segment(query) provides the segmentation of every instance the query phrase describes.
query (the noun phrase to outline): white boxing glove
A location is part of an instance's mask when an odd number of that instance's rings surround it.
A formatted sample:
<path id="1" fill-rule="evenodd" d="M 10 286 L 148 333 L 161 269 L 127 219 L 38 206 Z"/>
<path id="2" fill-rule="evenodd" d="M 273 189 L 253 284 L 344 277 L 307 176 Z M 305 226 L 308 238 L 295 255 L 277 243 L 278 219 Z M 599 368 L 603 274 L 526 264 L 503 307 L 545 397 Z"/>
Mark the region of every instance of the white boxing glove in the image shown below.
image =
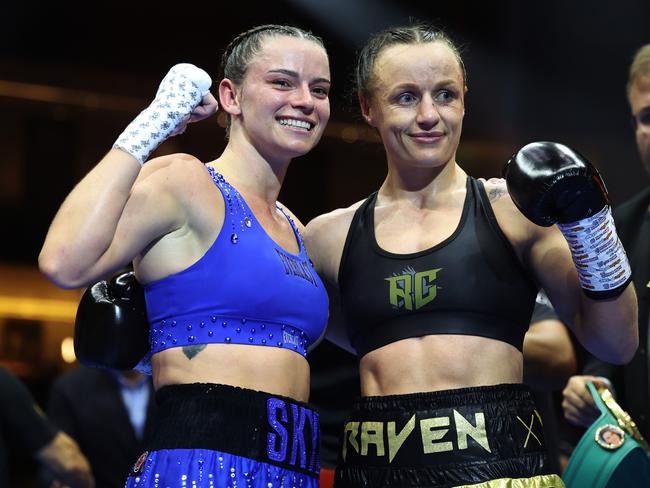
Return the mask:
<path id="1" fill-rule="evenodd" d="M 169 137 L 183 132 L 186 123 L 193 111 L 201 102 L 203 97 L 208 94 L 212 81 L 209 75 L 203 70 L 189 63 L 183 63 L 173 66 L 161 82 L 155 97 L 151 104 L 132 121 L 118 138 L 113 147 L 126 151 L 143 164 L 154 150 L 165 140 Z"/>

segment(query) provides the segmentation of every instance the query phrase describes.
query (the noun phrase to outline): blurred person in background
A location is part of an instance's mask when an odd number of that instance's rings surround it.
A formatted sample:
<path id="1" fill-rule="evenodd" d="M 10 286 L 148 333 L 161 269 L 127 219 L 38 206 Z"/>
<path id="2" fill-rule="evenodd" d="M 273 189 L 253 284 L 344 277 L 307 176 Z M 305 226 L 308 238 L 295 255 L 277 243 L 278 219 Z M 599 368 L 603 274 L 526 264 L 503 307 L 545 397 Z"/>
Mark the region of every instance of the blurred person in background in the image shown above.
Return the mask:
<path id="1" fill-rule="evenodd" d="M 582 375 L 571 377 L 564 390 L 563 406 L 566 419 L 577 426 L 589 427 L 600 414 L 585 386 L 587 381 L 613 389 L 618 402 L 631 416 L 645 439 L 650 439 L 650 377 L 649 373 L 650 323 L 650 183 L 646 188 L 615 209 L 613 213 L 620 238 L 629 256 L 638 298 L 639 347 L 631 361 L 624 366 L 618 366 L 591 357 L 587 359 Z M 627 95 L 630 107 L 632 124 L 641 161 L 650 174 L 650 43 L 637 50 L 629 69 Z M 618 323 L 611 323 L 612 329 L 618 327 Z"/>
<path id="2" fill-rule="evenodd" d="M 49 394 L 47 413 L 50 420 L 76 441 L 90 464 L 97 488 L 121 488 L 131 468 L 144 449 L 151 433 L 155 414 L 155 402 L 151 378 L 136 371 L 114 371 L 95 369 L 80 366 L 55 380 Z M 48 473 L 44 473 L 43 478 L 48 479 Z"/>
<path id="3" fill-rule="evenodd" d="M 7 463 L 7 450 L 15 443 L 24 446 L 32 456 L 53 474 L 50 487 L 93 488 L 95 485 L 88 461 L 81 452 L 76 442 L 53 424 L 36 404 L 30 393 L 23 383 L 7 369 L 0 367 L 0 488 L 10 488 L 9 471 Z"/>

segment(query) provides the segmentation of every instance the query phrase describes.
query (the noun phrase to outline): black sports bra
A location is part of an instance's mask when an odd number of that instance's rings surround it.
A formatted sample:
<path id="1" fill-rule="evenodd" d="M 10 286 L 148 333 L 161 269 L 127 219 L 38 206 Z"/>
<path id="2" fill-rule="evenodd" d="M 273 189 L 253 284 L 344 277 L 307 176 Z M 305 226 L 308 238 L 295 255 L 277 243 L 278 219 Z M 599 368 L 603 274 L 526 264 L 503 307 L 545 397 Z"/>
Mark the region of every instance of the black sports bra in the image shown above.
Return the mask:
<path id="1" fill-rule="evenodd" d="M 430 249 L 410 254 L 394 254 L 381 249 L 376 242 L 374 230 L 374 210 L 377 194 L 372 194 L 356 211 L 347 236 L 339 271 L 342 309 L 346 320 L 350 342 L 360 357 L 373 350 L 402 339 L 435 334 L 456 334 L 488 337 L 509 343 L 521 350 L 535 302 L 537 287 L 530 273 L 520 263 L 512 246 L 499 227 L 482 183 L 468 176 L 466 195 L 460 223 L 450 237 Z"/>

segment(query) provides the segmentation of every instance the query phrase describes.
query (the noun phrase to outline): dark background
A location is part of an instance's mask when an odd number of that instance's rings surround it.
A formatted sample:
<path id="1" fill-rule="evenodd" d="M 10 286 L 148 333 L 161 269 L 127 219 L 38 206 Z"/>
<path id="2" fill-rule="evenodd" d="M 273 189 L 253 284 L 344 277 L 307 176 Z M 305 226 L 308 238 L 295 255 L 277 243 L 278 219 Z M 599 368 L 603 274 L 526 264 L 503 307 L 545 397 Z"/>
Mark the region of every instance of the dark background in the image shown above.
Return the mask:
<path id="1" fill-rule="evenodd" d="M 318 149 L 293 163 L 281 199 L 305 222 L 317 214 L 361 199 L 380 184 L 385 170 L 383 151 L 367 129 L 356 142 L 346 142 L 341 134 L 343 129 L 363 128 L 349 82 L 356 52 L 369 33 L 413 17 L 438 23 L 462 46 L 468 73 L 465 126 L 457 161 L 471 174 L 485 177 L 498 176 L 503 162 L 519 147 L 532 140 L 556 140 L 574 147 L 591 159 L 604 175 L 614 205 L 621 202 L 649 182 L 636 153 L 624 89 L 629 62 L 638 46 L 650 41 L 650 2 L 646 0 L 443 2 L 345 0 L 276 0 L 272 2 L 143 2 L 139 1 L 88 2 L 77 8 L 60 2 L 4 2 L 0 18 L 0 211 L 5 222 L 0 261 L 34 263 L 48 224 L 66 193 L 109 148 L 123 128 L 153 97 L 160 79 L 176 62 L 193 62 L 217 77 L 220 52 L 234 35 L 259 23 L 294 23 L 322 36 L 330 53 L 333 82 L 331 123 Z M 217 157 L 224 145 L 224 131 L 215 118 L 191 127 L 186 134 L 167 143 L 164 151 L 183 150 L 207 160 Z"/>
<path id="2" fill-rule="evenodd" d="M 34 267 L 49 223 L 66 194 L 110 147 L 127 123 L 150 102 L 162 77 L 174 63 L 189 62 L 202 66 L 217 80 L 221 51 L 236 34 L 261 23 L 292 23 L 322 35 L 330 55 L 332 74 L 332 119 L 318 148 L 293 163 L 280 198 L 305 222 L 333 208 L 350 205 L 378 187 L 386 171 L 382 146 L 360 119 L 350 83 L 355 54 L 370 33 L 392 24 L 405 24 L 410 17 L 439 24 L 461 45 L 467 70 L 469 91 L 458 162 L 473 176 L 498 177 L 503 163 L 521 146 L 535 140 L 552 140 L 568 144 L 588 157 L 604 175 L 613 204 L 619 204 L 649 183 L 636 152 L 625 92 L 628 66 L 637 48 L 650 41 L 650 0 L 532 1 L 456 1 L 316 0 L 151 2 L 115 0 L 81 3 L 7 0 L 0 5 L 0 216 L 4 224 L 0 241 L 0 262 Z M 187 151 L 207 161 L 217 157 L 225 145 L 223 128 L 216 117 L 190 127 L 185 134 L 166 142 L 159 151 Z M 29 384 L 38 402 L 44 404 L 49 382 L 58 369 L 38 367 Z M 16 289 L 11 277 L 0 271 L 0 284 Z M 44 346 L 33 338 L 26 342 L 40 352 Z M 20 468 L 26 478 L 34 469 Z M 32 486 L 26 480 L 15 486 Z"/>

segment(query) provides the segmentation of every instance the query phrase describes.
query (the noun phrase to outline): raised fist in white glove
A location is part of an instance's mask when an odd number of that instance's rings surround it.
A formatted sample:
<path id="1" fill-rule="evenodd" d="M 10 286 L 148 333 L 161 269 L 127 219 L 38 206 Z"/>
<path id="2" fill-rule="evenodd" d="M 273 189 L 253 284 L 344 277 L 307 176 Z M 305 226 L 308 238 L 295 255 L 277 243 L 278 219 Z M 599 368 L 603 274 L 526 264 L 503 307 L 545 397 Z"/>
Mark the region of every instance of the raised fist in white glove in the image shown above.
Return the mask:
<path id="1" fill-rule="evenodd" d="M 155 97 L 151 104 L 132 121 L 118 138 L 113 147 L 119 148 L 129 153 L 142 164 L 146 161 L 151 153 L 167 138 L 183 132 L 187 123 L 201 120 L 215 113 L 218 107 L 216 100 L 209 91 L 212 81 L 209 75 L 203 70 L 191 64 L 184 63 L 173 66 L 161 82 Z"/>

